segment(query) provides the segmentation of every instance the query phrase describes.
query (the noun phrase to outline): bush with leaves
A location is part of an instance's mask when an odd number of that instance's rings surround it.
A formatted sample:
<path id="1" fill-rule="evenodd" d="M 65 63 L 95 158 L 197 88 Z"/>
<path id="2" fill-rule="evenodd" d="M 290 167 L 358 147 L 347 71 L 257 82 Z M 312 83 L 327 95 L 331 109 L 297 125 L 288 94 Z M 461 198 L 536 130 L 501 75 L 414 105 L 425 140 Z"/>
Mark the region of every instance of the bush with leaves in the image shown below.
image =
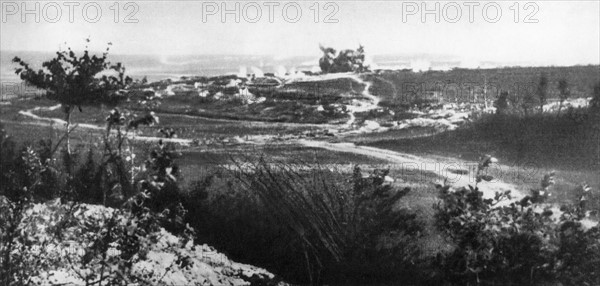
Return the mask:
<path id="1" fill-rule="evenodd" d="M 115 109 L 109 116 L 103 152 L 99 154 L 90 151 L 82 164 L 72 163 L 73 180 L 61 181 L 59 188 L 72 188 L 74 196 L 64 197 L 60 192 L 57 199 L 49 200 L 40 194 L 45 172 L 53 158 L 52 154 L 47 161 L 34 147 L 28 147 L 19 152 L 4 130 L 0 131 L 2 163 L 2 186 L 0 190 L 0 225 L 1 285 L 48 284 L 107 285 L 177 285 L 194 283 L 218 285 L 222 283 L 241 285 L 251 283 L 275 283 L 273 275 L 261 269 L 233 263 L 210 247 L 193 245 L 194 231 L 184 223 L 183 217 L 186 212 L 179 199 L 178 170 L 175 159 L 178 155 L 171 140 L 175 135 L 173 130 L 165 129 L 160 132 L 167 138 L 158 142 L 139 171 L 133 175 L 127 159 L 131 154 L 130 132 L 134 132 L 131 122 L 137 119 L 140 124 L 155 120 L 134 118 L 128 122 Z M 87 201 L 101 203 L 105 200 L 100 194 L 108 194 L 110 208 L 78 203 L 87 194 L 96 195 Z M 179 237 L 165 231 L 163 227 L 176 230 Z M 128 187 L 132 193 L 116 192 Z M 59 165 L 57 171 L 64 171 L 65 164 Z"/>
<path id="2" fill-rule="evenodd" d="M 174 146 L 167 141 L 174 136 L 173 130 L 164 130 L 163 134 L 168 137 L 149 156 L 143 170 L 133 177 L 132 194 L 110 200 L 111 208 L 65 200 L 64 193 L 59 193 L 59 198 L 48 200 L 40 194 L 44 173 L 53 157 L 46 161 L 34 147 L 24 147 L 21 152 L 0 127 L 2 181 L 0 192 L 0 285 L 64 285 L 175 285 L 202 284 L 219 285 L 223 283 L 242 285 L 253 283 L 260 285 L 276 285 L 277 281 L 273 275 L 261 269 L 232 262 L 209 246 L 193 244 L 194 231 L 183 223 L 184 210 L 175 193 L 167 193 L 168 186 L 176 186 L 177 170 L 175 162 Z M 121 160 L 128 152 L 127 134 L 122 134 L 122 140 L 108 140 L 104 142 L 112 152 L 97 154 L 90 151 L 84 165 L 73 164 L 73 174 L 81 180 L 60 182 L 60 187 L 94 187 L 101 192 L 110 194 L 119 183 L 114 177 L 119 176 L 107 170 L 106 160 Z M 163 225 L 177 230 L 179 235 L 175 236 L 164 230 Z M 107 136 L 118 137 L 119 132 L 111 127 Z M 64 165 L 58 164 L 59 171 L 63 171 Z M 76 191 L 77 195 L 69 198 L 82 199 Z M 126 179 L 132 178 L 129 173 L 125 172 Z M 96 192 L 91 189 L 86 192 Z"/>
<path id="3" fill-rule="evenodd" d="M 487 285 L 493 282 L 504 285 L 509 284 L 532 284 L 536 281 L 543 282 L 547 274 L 544 265 L 547 260 L 548 253 L 544 247 L 544 232 L 548 231 L 546 223 L 552 213 L 537 214 L 530 209 L 524 212 L 520 212 L 520 208 L 513 203 L 508 207 L 495 207 L 493 206 L 510 195 L 507 193 L 499 194 L 493 199 L 484 200 L 480 191 L 476 188 L 471 187 L 452 191 L 447 186 L 440 189 L 442 202 L 436 206 L 436 218 L 440 229 L 446 232 L 455 244 L 455 250 L 440 260 L 438 265 L 443 271 L 444 280 L 460 285 L 467 284 L 480 284 Z"/>
<path id="4" fill-rule="evenodd" d="M 510 201 L 510 191 L 499 193 L 492 199 L 483 199 L 483 193 L 475 187 L 462 188 L 455 190 L 448 186 L 438 186 L 440 193 L 440 202 L 435 205 L 437 227 L 448 235 L 456 248 L 448 254 L 440 255 L 435 265 L 442 270 L 439 279 L 455 285 L 473 284 L 478 285 L 546 285 L 559 282 L 569 285 L 598 285 L 600 281 L 600 240 L 598 225 L 589 229 L 583 226 L 586 215 L 579 206 L 562 206 L 560 219 L 553 218 L 554 212 L 549 205 L 543 206 L 538 204 L 539 200 L 525 199 L 518 202 Z M 542 180 L 542 188 L 550 186 L 551 175 Z M 509 203 L 499 204 L 507 199 Z"/>
<path id="5" fill-rule="evenodd" d="M 552 195 L 549 190 L 550 187 L 555 184 L 555 172 L 552 172 L 545 174 L 540 183 L 540 188 L 536 189 L 531 189 L 531 196 L 526 196 L 521 200 L 520 204 L 525 206 L 532 203 L 542 203 L 546 201 Z"/>
<path id="6" fill-rule="evenodd" d="M 0 233 L 2 265 L 0 279 L 3 285 L 18 285 L 30 283 L 32 278 L 54 269 L 67 269 L 80 284 L 129 284 L 133 281 L 140 283 L 145 280 L 132 274 L 134 264 L 145 260 L 143 249 L 151 246 L 158 238 L 153 238 L 161 225 L 174 229 L 190 238 L 193 231 L 183 224 L 184 211 L 174 192 L 164 195 L 178 186 L 175 177 L 177 170 L 173 155 L 174 147 L 159 142 L 157 150 L 151 153 L 149 161 L 144 168 L 135 168 L 133 146 L 129 140 L 138 125 L 154 123 L 158 121 L 152 114 L 139 118 L 132 115 L 128 123 L 120 111 L 115 108 L 107 118 L 107 130 L 104 140 L 104 149 L 102 153 L 89 152 L 83 164 L 78 163 L 78 149 L 70 153 L 66 152 L 60 161 L 55 154 L 60 147 L 42 139 L 38 145 L 27 145 L 18 151 L 15 144 L 2 128 L 0 134 L 2 181 L 0 192 L 1 229 Z M 32 247 L 45 247 L 49 245 L 60 249 L 67 238 L 81 243 L 80 247 L 87 250 L 83 255 L 65 256 L 55 252 L 39 254 Z M 89 207 L 81 205 L 79 201 L 108 204 L 116 208 L 96 222 L 84 214 Z M 120 255 L 109 255 L 109 250 L 116 248 Z M 45 208 L 43 215 L 35 212 L 40 208 Z M 36 203 L 53 200 L 50 204 L 42 205 Z M 43 228 L 49 227 L 49 233 L 45 233 Z M 62 235 L 70 230 L 77 232 Z M 168 136 L 173 137 L 173 132 L 168 132 Z M 141 284 L 154 285 L 150 282 Z"/>
<path id="7" fill-rule="evenodd" d="M 560 281 L 566 285 L 600 285 L 600 228 L 596 226 L 590 229 L 583 226 L 587 214 L 584 207 L 580 205 L 572 205 L 570 206 L 562 206 L 559 224 L 555 230 L 555 237 L 557 240 L 552 273 L 556 280 Z"/>

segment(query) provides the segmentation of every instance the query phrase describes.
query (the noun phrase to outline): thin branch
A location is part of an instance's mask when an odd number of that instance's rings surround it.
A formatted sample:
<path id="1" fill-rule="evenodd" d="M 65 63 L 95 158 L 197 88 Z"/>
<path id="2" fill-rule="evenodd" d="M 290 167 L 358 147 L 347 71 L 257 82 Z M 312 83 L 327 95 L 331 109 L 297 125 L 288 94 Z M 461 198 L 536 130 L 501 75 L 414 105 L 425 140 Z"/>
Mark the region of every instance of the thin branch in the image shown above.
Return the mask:
<path id="1" fill-rule="evenodd" d="M 75 130 L 79 125 L 80 124 L 76 124 L 69 130 L 67 130 L 67 131 L 59 140 L 53 149 L 52 149 L 49 157 L 53 157 L 53 156 L 58 149 L 62 142 L 62 141 L 66 139 L 69 134 Z"/>

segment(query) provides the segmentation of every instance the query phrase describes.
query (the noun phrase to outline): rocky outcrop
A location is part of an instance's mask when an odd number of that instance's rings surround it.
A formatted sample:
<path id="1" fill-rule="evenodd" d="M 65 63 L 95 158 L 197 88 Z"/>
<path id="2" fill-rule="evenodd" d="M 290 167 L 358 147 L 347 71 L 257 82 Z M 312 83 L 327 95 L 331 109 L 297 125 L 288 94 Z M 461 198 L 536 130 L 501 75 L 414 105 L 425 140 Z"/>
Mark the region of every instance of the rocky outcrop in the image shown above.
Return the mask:
<path id="1" fill-rule="evenodd" d="M 99 241 L 104 241 L 107 229 L 115 231 L 120 229 L 137 233 L 136 228 L 139 221 L 127 212 L 96 205 L 81 204 L 73 207 L 69 204 L 61 204 L 59 199 L 41 204 L 31 204 L 23 211 L 24 215 L 19 226 L 22 231 L 19 238 L 14 239 L 13 249 L 19 252 L 12 253 L 14 261 L 31 261 L 18 267 L 23 267 L 24 273 L 31 272 L 28 278 L 32 285 L 88 285 L 84 278 L 88 277 L 94 281 L 103 276 L 105 280 L 103 285 L 110 285 L 113 278 L 131 282 L 130 285 L 287 285 L 276 279 L 275 275 L 266 270 L 250 265 L 235 262 L 213 248 L 205 244 L 194 244 L 192 240 L 174 235 L 162 228 L 152 231 L 139 238 L 140 250 L 132 254 L 128 254 L 128 249 L 118 237 L 107 245 L 106 257 L 98 260 L 103 255 L 93 251 Z M 0 204 L 11 204 L 6 198 L 0 197 Z M 132 264 L 122 271 L 123 262 Z M 123 260 L 123 255 L 131 258 Z M 60 235 L 55 234 L 58 229 Z"/>

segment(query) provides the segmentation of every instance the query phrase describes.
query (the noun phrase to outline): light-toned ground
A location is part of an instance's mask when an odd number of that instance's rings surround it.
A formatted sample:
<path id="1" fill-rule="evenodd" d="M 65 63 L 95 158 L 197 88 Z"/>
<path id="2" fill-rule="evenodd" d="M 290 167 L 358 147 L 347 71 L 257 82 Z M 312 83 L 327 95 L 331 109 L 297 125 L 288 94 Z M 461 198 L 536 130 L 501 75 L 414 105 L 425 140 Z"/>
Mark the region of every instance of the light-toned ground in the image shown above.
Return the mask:
<path id="1" fill-rule="evenodd" d="M 321 141 L 309 140 L 302 139 L 297 142 L 305 146 L 315 147 L 338 152 L 345 152 L 369 156 L 389 161 L 393 166 L 393 168 L 402 172 L 427 172 L 435 174 L 440 179 L 442 184 L 445 182 L 455 187 L 464 187 L 475 184 L 475 175 L 477 163 L 454 158 L 432 157 L 419 156 L 366 146 L 358 146 L 352 143 L 333 143 Z M 500 180 L 496 180 L 489 182 L 483 182 L 478 185 L 485 197 L 490 198 L 494 197 L 495 193 L 510 190 L 514 199 L 519 199 L 524 196 L 515 185 L 504 182 Z"/>

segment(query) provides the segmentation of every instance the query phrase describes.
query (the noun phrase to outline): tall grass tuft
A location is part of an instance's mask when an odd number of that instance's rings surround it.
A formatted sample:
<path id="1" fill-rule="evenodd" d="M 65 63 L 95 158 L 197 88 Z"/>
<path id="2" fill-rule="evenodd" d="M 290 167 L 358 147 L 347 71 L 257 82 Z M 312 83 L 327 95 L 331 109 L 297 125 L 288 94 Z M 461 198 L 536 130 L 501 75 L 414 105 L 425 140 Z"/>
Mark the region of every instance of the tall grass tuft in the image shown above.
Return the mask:
<path id="1" fill-rule="evenodd" d="M 360 283 L 389 282 L 408 277 L 409 272 L 415 273 L 418 268 L 420 253 L 416 243 L 422 231 L 414 213 L 395 206 L 410 191 L 409 187 L 399 190 L 393 187 L 385 170 L 362 171 L 359 167 L 344 170 L 340 167 L 309 164 L 300 161 L 280 162 L 263 157 L 258 160 L 238 160 L 225 167 L 226 171 L 214 176 L 213 181 L 207 180 L 198 183 L 198 190 L 192 192 L 206 201 L 199 206 L 204 210 L 188 216 L 196 218 L 203 216 L 204 225 L 196 225 L 200 236 L 209 231 L 220 230 L 219 238 L 212 236 L 213 240 L 218 240 L 225 251 L 253 253 L 252 259 L 268 253 L 271 263 L 278 256 L 279 265 L 269 265 L 274 272 L 285 277 L 286 281 L 317 285 L 328 283 Z M 196 200 L 195 207 L 186 207 L 193 211 L 199 205 Z M 248 249 L 236 248 L 241 243 Z M 253 263 L 261 262 L 249 259 Z"/>

